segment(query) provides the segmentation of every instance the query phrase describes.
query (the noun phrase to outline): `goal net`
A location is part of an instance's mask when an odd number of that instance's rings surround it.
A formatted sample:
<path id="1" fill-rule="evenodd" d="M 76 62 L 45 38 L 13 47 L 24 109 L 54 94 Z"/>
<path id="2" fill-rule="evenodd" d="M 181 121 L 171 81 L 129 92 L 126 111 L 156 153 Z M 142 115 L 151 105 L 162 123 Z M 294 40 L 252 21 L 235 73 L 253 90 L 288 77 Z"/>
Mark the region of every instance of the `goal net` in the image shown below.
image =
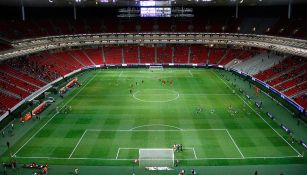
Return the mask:
<path id="1" fill-rule="evenodd" d="M 144 167 L 173 167 L 174 165 L 174 153 L 173 149 L 139 149 L 139 166 Z"/>
<path id="2" fill-rule="evenodd" d="M 163 70 L 163 66 L 149 66 L 149 70 L 151 71 L 158 70 Z"/>

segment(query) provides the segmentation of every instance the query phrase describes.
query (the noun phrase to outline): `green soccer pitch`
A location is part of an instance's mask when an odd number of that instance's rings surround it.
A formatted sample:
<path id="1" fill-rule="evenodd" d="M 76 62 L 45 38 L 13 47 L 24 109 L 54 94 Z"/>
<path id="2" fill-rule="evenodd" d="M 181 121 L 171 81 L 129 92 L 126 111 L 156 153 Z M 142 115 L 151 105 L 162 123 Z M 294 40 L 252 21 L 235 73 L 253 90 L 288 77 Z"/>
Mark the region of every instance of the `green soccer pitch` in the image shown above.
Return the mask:
<path id="1" fill-rule="evenodd" d="M 55 105 L 50 107 L 54 112 L 49 112 L 42 121 L 31 130 L 11 148 L 10 153 L 20 162 L 28 162 L 37 161 L 58 164 L 103 165 L 131 165 L 134 159 L 138 159 L 139 149 L 146 148 L 170 149 L 175 144 L 183 144 L 183 152 L 174 153 L 176 158 L 184 165 L 206 165 L 269 164 L 306 163 L 305 158 L 301 154 L 298 145 L 291 144 L 289 139 L 276 123 L 272 121 L 267 117 L 241 94 L 227 81 L 220 75 L 221 71 L 210 69 L 169 69 L 150 71 L 146 69 L 111 69 L 93 71 L 85 74 L 82 82 L 82 86 L 73 88 L 57 106 L 61 109 L 64 105 L 71 106 L 71 111 L 64 113 L 55 113 Z"/>

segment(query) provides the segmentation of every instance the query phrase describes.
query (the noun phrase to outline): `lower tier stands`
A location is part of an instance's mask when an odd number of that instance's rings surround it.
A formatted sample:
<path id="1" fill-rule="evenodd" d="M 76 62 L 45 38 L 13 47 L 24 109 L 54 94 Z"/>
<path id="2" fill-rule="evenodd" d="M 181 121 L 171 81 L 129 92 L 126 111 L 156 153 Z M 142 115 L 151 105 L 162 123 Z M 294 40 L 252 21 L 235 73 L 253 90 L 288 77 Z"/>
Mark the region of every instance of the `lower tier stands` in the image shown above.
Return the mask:
<path id="1" fill-rule="evenodd" d="M 139 63 L 138 54 L 138 48 L 140 47 L 134 46 L 125 46 L 123 47 L 124 51 L 124 63 L 128 64 L 135 63 Z"/>
<path id="2" fill-rule="evenodd" d="M 2 92 L 0 92 L 0 115 L 1 115 L 11 108 L 12 107 L 16 105 L 20 100 L 19 99 L 12 96 L 6 94 Z"/>
<path id="3" fill-rule="evenodd" d="M 302 60 L 299 60 L 302 58 L 292 57 L 288 57 L 282 61 L 277 63 L 277 64 L 270 68 L 255 75 L 255 77 L 263 81 L 265 81 L 269 79 L 269 78 L 276 77 L 277 74 L 283 73 L 288 69 L 293 67 L 299 65 Z"/>
<path id="4" fill-rule="evenodd" d="M 143 63 L 155 63 L 155 48 L 153 47 L 140 47 L 140 62 Z"/>
<path id="5" fill-rule="evenodd" d="M 159 47 L 155 48 L 157 49 L 157 62 L 160 63 L 170 63 L 174 62 L 172 60 L 172 47 L 164 46 L 166 47 Z"/>
<path id="6" fill-rule="evenodd" d="M 258 73 L 270 68 L 271 67 L 284 59 L 284 58 L 278 55 L 273 54 L 264 52 L 263 53 L 257 54 L 253 56 L 249 59 L 246 59 L 239 63 L 232 66 L 231 68 L 233 68 L 237 70 L 242 71 L 250 75 L 254 75 L 258 74 Z"/>
<path id="7" fill-rule="evenodd" d="M 306 109 L 307 107 L 307 93 L 304 93 L 304 94 L 300 96 L 295 98 L 295 101 L 300 104 L 300 105 Z"/>
<path id="8" fill-rule="evenodd" d="M 240 50 L 216 48 L 211 48 L 200 45 L 182 46 L 172 46 L 117 46 L 98 48 L 91 48 L 80 50 L 67 50 L 48 52 L 43 52 L 35 55 L 31 55 L 24 58 L 19 58 L 6 61 L 0 64 L 0 89 L 1 95 L 7 97 L 10 102 L 2 104 L 1 111 L 12 107 L 19 101 L 50 82 L 73 71 L 86 66 L 109 64 L 123 64 L 154 63 L 161 64 L 159 63 L 204 64 L 208 63 L 225 65 L 234 60 L 240 60 L 241 62 L 233 67 L 244 71 L 248 71 L 252 68 L 259 68 L 260 73 L 254 75 L 258 78 L 267 81 L 272 76 L 276 76 L 277 79 L 286 75 L 291 75 L 272 85 L 286 95 L 293 98 L 299 103 L 303 105 L 305 100 L 304 92 L 307 87 L 306 81 L 307 77 L 306 60 L 305 58 L 291 57 L 287 58 L 265 52 L 261 52 L 254 50 Z"/>
<path id="9" fill-rule="evenodd" d="M 180 64 L 188 63 L 188 47 L 186 46 L 178 46 L 180 47 L 175 47 L 174 50 L 174 63 L 182 63 Z"/>

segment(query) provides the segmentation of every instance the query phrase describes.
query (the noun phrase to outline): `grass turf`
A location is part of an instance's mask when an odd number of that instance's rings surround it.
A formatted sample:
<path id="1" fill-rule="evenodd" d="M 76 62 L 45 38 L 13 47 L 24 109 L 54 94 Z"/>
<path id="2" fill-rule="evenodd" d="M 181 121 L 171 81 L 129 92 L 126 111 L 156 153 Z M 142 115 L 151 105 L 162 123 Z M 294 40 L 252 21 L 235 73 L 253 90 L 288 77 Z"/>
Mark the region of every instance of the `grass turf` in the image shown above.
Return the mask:
<path id="1" fill-rule="evenodd" d="M 96 71 L 87 82 L 66 97 L 60 108 L 65 104 L 72 107 L 72 111 L 54 115 L 29 135 L 11 148 L 11 152 L 15 153 L 18 160 L 27 162 L 40 160 L 60 164 L 130 165 L 133 159 L 138 158 L 138 148 L 171 148 L 172 144 L 181 143 L 186 149 L 181 153 L 176 153 L 175 158 L 180 159 L 183 165 L 210 165 L 280 163 L 287 163 L 291 162 L 300 163 L 305 161 L 293 147 L 275 131 L 280 131 L 280 127 L 272 122 L 265 120 L 256 114 L 256 109 L 239 94 L 234 94 L 230 85 L 220 77 L 218 71 L 212 70 L 166 69 L 162 71 L 149 71 L 145 69 L 127 69 L 125 70 L 106 70 Z M 202 108 L 201 112 L 197 112 L 198 108 Z M 165 85 L 161 81 L 166 81 Z"/>

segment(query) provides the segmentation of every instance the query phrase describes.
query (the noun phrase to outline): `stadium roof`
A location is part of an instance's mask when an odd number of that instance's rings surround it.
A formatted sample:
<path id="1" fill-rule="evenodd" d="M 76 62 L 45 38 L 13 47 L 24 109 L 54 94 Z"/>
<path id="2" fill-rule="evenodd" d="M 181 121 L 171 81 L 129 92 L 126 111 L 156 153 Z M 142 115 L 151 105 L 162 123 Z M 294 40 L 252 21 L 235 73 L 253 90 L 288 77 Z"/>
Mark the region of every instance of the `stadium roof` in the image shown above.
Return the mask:
<path id="1" fill-rule="evenodd" d="M 42 6 L 46 7 L 59 6 L 71 6 L 75 4 L 82 6 L 140 6 L 140 1 L 150 1 L 148 0 L 1 0 L 0 5 L 19 6 L 22 2 L 26 6 Z M 172 6 L 232 6 L 238 3 L 245 6 L 260 6 L 283 5 L 287 5 L 291 1 L 295 4 L 307 4 L 307 0 L 160 0 L 152 1 L 150 2 L 155 2 L 161 6 L 161 4 L 169 4 Z"/>

